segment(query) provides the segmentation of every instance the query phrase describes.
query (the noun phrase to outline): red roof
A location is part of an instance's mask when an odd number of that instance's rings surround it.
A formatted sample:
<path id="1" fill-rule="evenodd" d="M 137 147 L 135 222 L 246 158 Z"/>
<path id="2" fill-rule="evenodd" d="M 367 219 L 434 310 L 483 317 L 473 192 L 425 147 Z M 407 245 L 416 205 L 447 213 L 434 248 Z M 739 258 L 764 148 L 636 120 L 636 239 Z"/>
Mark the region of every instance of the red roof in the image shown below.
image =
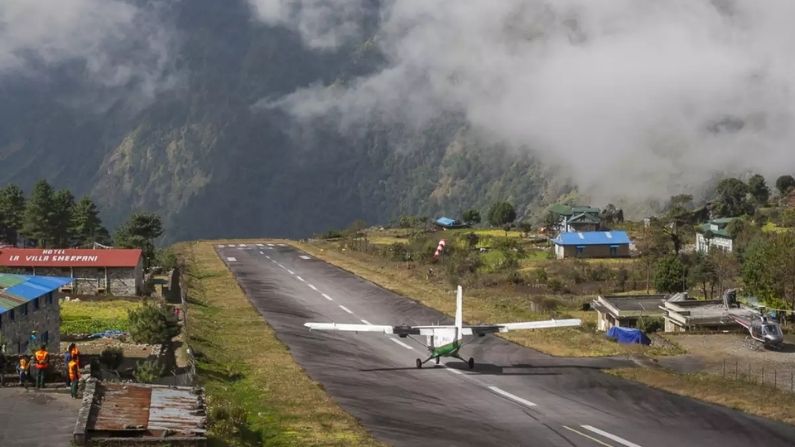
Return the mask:
<path id="1" fill-rule="evenodd" d="M 5 267 L 131 267 L 136 267 L 141 259 L 141 249 L 36 249 L 2 248 L 0 252 L 0 266 Z"/>

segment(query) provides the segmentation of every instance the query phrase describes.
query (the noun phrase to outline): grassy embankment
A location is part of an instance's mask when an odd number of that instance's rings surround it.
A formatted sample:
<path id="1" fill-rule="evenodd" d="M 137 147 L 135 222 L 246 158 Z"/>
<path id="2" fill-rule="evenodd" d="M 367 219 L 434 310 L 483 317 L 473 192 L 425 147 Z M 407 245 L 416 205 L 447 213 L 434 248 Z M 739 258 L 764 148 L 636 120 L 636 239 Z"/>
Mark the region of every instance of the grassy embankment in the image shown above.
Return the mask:
<path id="1" fill-rule="evenodd" d="M 434 308 L 449 315 L 453 315 L 455 305 L 452 287 L 419 278 L 413 271 L 396 267 L 394 263 L 375 256 L 352 251 L 340 252 L 330 243 L 319 241 L 311 243 L 291 243 L 297 247 L 317 257 L 404 296 L 411 298 L 429 307 Z M 571 311 L 562 311 L 557 318 L 567 317 L 580 318 L 585 323 L 583 328 L 567 328 L 548 330 L 511 332 L 500 336 L 522 345 L 550 354 L 560 356 L 601 356 L 635 354 L 653 355 L 679 353 L 675 348 L 648 348 L 622 345 L 612 342 L 593 332 L 596 317 L 595 312 Z M 530 301 L 528 297 L 512 295 L 487 288 L 465 290 L 464 318 L 470 324 L 545 319 L 551 316 L 530 311 Z"/>
<path id="2" fill-rule="evenodd" d="M 61 334 L 92 334 L 112 329 L 116 329 L 124 331 L 128 330 L 128 311 L 142 306 L 139 301 L 113 299 L 98 301 L 72 301 L 60 303 L 61 322 L 60 329 Z"/>
<path id="3" fill-rule="evenodd" d="M 276 338 L 276 334 L 251 305 L 231 274 L 215 253 L 212 242 L 182 243 L 174 247 L 187 264 L 186 279 L 189 297 L 189 341 L 197 359 L 197 371 L 207 394 L 211 424 L 211 445 L 320 445 L 361 446 L 380 445 L 360 425 L 356 420 L 338 407 L 315 381 L 309 378 L 291 356 L 287 347 Z"/>
<path id="4" fill-rule="evenodd" d="M 633 368 L 608 371 L 617 376 L 638 382 L 673 393 L 698 399 L 791 424 L 795 424 L 795 395 L 780 390 L 768 385 L 756 384 L 737 381 L 728 381 L 720 376 L 706 373 L 680 374 L 657 368 Z"/>

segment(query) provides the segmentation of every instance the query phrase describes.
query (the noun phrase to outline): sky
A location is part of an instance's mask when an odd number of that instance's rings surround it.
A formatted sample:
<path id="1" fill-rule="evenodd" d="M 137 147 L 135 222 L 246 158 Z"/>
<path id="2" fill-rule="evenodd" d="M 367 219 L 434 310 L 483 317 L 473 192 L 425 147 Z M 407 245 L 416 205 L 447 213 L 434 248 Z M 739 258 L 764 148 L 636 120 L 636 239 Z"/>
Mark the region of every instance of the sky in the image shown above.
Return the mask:
<path id="1" fill-rule="evenodd" d="M 313 120 L 320 116 L 335 116 L 342 132 L 353 131 L 357 124 L 372 117 L 420 128 L 436 116 L 459 112 L 481 136 L 520 151 L 529 151 L 560 170 L 596 201 L 663 199 L 676 193 L 701 191 L 718 176 L 763 173 L 771 184 L 778 175 L 795 171 L 794 113 L 795 65 L 791 44 L 795 39 L 795 2 L 770 0 L 748 1 L 718 0 L 500 0 L 387 0 L 380 2 L 361 0 L 249 0 L 256 17 L 266 24 L 289 27 L 301 35 L 306 46 L 321 52 L 363 42 L 377 45 L 387 62 L 380 70 L 350 81 L 301 89 L 268 105 L 284 108 L 299 119 Z M 375 33 L 366 34 L 365 20 L 372 7 L 380 7 L 380 22 Z"/>
<path id="2" fill-rule="evenodd" d="M 717 176 L 762 173 L 772 183 L 778 175 L 795 172 L 795 57 L 790 44 L 795 41 L 795 3 L 790 0 L 334 0 L 245 0 L 250 6 L 252 24 L 287 28 L 300 35 L 305 46 L 318 54 L 368 46 L 378 49 L 385 63 L 366 75 L 325 85 L 317 83 L 279 98 L 267 98 L 267 106 L 282 108 L 300 121 L 333 120 L 342 132 L 355 132 L 363 122 L 375 119 L 404 128 L 422 129 L 435 119 L 447 115 L 461 116 L 481 140 L 537 155 L 597 201 L 664 199 L 673 194 L 700 191 Z M 126 102 L 147 102 L 179 81 L 173 67 L 180 41 L 171 23 L 168 0 L 3 0 L 0 4 L 0 85 L 11 77 L 45 78 L 59 68 L 78 66 L 87 83 L 102 91 L 115 92 Z"/>

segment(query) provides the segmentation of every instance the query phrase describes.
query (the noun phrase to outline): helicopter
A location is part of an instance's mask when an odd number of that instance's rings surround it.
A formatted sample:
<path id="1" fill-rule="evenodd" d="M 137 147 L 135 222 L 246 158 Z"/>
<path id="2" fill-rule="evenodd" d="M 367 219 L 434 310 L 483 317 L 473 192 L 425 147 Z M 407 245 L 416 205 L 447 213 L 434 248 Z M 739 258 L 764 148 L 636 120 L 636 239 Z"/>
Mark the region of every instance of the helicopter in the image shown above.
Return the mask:
<path id="1" fill-rule="evenodd" d="M 765 316 L 765 308 L 760 308 L 758 314 L 754 315 L 742 315 L 732 313 L 728 315 L 737 323 L 746 329 L 749 333 L 750 339 L 755 343 L 759 343 L 763 348 L 778 350 L 783 346 L 784 340 L 783 333 L 778 322 Z M 735 307 L 739 307 L 737 300 L 737 289 L 729 289 L 724 292 L 723 297 L 724 305 L 727 311 Z"/>

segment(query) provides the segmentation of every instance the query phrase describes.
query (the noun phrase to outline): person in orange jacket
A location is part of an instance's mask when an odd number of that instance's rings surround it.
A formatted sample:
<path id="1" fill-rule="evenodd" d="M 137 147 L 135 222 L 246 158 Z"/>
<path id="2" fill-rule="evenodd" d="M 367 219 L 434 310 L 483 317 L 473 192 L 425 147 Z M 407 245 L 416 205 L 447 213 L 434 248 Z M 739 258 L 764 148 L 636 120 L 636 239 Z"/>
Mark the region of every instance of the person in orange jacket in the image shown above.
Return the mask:
<path id="1" fill-rule="evenodd" d="M 47 369 L 49 366 L 49 354 L 46 349 L 46 345 L 42 344 L 39 350 L 36 351 L 34 355 L 34 365 L 36 373 L 36 388 L 45 388 L 45 378 Z"/>
<path id="2" fill-rule="evenodd" d="M 20 353 L 18 363 L 16 368 L 19 378 L 20 386 L 27 388 L 29 379 L 29 359 L 24 355 Z"/>
<path id="3" fill-rule="evenodd" d="M 73 357 L 68 364 L 68 378 L 69 376 L 71 394 L 72 398 L 78 398 L 78 385 L 80 376 L 79 365 L 77 360 Z"/>
<path id="4" fill-rule="evenodd" d="M 79 369 L 82 365 L 80 359 L 80 352 L 75 343 L 71 343 L 68 348 L 69 353 L 71 359 L 76 361 Z"/>

